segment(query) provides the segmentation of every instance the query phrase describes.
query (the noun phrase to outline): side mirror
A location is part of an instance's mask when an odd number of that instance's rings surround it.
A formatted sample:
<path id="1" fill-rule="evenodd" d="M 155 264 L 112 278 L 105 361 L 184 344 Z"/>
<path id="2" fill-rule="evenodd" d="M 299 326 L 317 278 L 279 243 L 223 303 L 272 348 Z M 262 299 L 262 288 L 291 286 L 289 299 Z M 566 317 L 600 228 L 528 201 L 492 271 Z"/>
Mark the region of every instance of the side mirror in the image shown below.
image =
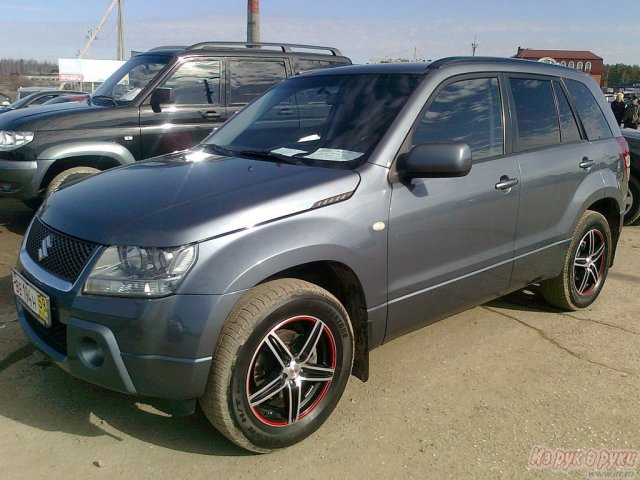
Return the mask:
<path id="1" fill-rule="evenodd" d="M 400 159 L 398 171 L 400 175 L 405 178 L 448 177 L 461 177 L 468 174 L 472 165 L 472 157 L 469 145 L 457 142 L 434 142 L 415 146 L 407 155 Z"/>
<path id="2" fill-rule="evenodd" d="M 151 95 L 150 100 L 150 104 L 154 112 L 159 113 L 161 109 L 160 105 L 165 104 L 170 104 L 175 102 L 174 93 L 172 88 L 159 87 L 154 90 Z"/>

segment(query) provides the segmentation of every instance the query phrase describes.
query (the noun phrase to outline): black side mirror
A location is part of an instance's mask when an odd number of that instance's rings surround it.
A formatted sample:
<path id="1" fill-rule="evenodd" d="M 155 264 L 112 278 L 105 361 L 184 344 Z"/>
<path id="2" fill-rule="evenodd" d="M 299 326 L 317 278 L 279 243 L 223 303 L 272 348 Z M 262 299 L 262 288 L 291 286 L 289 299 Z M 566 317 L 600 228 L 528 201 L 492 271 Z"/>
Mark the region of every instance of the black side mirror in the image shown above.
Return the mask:
<path id="1" fill-rule="evenodd" d="M 150 104 L 154 112 L 159 113 L 161 110 L 161 104 L 170 104 L 175 102 L 174 93 L 172 88 L 159 87 L 154 90 L 151 95 L 150 100 Z"/>
<path id="2" fill-rule="evenodd" d="M 415 146 L 408 154 L 399 160 L 399 165 L 398 172 L 402 177 L 409 178 L 442 177 L 460 177 L 468 174 L 472 165 L 472 157 L 470 148 L 466 143 L 452 142 L 434 142 Z"/>

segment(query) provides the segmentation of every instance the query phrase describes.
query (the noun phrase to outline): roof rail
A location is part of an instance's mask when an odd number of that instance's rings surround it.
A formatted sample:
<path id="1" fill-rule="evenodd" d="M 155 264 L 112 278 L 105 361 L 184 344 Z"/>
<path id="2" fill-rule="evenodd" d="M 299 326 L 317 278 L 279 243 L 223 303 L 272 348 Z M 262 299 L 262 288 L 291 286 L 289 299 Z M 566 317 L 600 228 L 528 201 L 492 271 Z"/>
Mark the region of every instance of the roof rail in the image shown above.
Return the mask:
<path id="1" fill-rule="evenodd" d="M 342 56 L 341 52 L 336 48 L 332 47 L 298 44 L 271 43 L 259 42 L 255 43 L 239 42 L 212 41 L 210 42 L 200 42 L 185 48 L 188 50 L 193 50 L 218 47 L 225 48 L 241 48 L 239 47 L 251 48 L 274 47 L 286 53 L 291 53 L 295 51 L 308 50 L 312 51 L 317 50 L 330 52 L 331 55 L 336 56 Z M 318 52 L 309 52 L 313 54 Z"/>
<path id="2" fill-rule="evenodd" d="M 178 49 L 182 50 L 188 48 L 187 46 L 183 45 L 164 45 L 166 46 L 161 46 L 155 47 L 147 51 L 173 50 Z"/>
<path id="3" fill-rule="evenodd" d="M 515 62 L 532 62 L 529 60 L 520 58 L 508 57 L 475 56 L 456 56 L 452 57 L 445 57 L 435 61 L 430 64 L 430 68 L 439 68 L 445 65 L 471 63 L 483 63 L 487 62 L 496 63 L 512 64 Z M 535 61 L 534 63 L 541 65 L 549 65 L 551 64 L 546 64 Z"/>

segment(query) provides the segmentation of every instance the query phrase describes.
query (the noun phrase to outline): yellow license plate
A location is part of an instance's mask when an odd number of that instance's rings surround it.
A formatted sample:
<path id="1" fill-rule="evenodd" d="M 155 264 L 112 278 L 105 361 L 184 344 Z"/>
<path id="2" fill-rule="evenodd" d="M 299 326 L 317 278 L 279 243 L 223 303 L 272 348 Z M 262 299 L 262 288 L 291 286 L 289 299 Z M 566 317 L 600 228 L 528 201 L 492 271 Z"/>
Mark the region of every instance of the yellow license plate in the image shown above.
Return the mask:
<path id="1" fill-rule="evenodd" d="M 36 318 L 40 323 L 46 327 L 51 327 L 50 300 L 48 296 L 38 289 L 25 279 L 17 272 L 13 269 L 12 276 L 14 293 L 21 302 Z"/>

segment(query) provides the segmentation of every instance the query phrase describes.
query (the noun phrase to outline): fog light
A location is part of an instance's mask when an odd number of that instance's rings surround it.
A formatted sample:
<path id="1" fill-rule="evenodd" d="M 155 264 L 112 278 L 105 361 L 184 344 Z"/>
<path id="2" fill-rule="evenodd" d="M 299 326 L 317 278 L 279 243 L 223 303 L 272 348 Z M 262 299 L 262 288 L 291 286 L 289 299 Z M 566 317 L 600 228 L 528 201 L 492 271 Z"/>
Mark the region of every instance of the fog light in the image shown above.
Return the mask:
<path id="1" fill-rule="evenodd" d="M 0 183 L 0 191 L 5 192 L 11 192 L 16 191 L 20 188 L 18 184 L 10 183 L 6 182 L 8 183 Z"/>
<path id="2" fill-rule="evenodd" d="M 104 355 L 102 349 L 95 340 L 89 337 L 83 337 L 77 349 L 78 356 L 84 365 L 90 368 L 100 368 L 104 362 Z"/>

